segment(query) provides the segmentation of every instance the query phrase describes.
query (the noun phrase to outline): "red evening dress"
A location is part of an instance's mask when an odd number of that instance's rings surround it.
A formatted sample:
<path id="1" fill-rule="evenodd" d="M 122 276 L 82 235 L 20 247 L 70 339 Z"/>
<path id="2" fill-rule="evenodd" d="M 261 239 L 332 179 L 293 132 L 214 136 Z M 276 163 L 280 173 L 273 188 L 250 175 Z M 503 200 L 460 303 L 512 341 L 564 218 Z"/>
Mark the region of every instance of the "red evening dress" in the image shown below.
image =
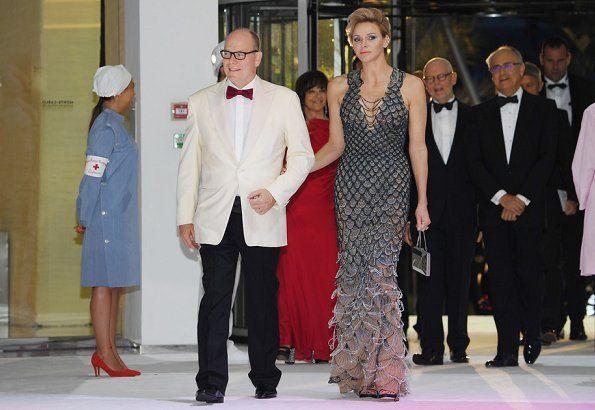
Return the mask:
<path id="1" fill-rule="evenodd" d="M 337 232 L 334 208 L 334 181 L 337 161 L 324 168 L 310 174 L 299 190 L 295 193 L 287 207 L 287 228 L 288 246 L 281 248 L 277 273 L 279 280 L 278 302 L 279 310 L 280 345 L 295 347 L 295 360 L 308 360 L 315 359 L 329 361 L 331 350 L 329 346 L 333 329 L 329 328 L 329 322 L 333 314 L 334 301 L 331 296 L 335 288 L 335 276 L 338 269 L 337 261 L 338 257 Z M 329 120 L 313 119 L 307 123 L 312 147 L 315 153 L 329 141 Z"/>

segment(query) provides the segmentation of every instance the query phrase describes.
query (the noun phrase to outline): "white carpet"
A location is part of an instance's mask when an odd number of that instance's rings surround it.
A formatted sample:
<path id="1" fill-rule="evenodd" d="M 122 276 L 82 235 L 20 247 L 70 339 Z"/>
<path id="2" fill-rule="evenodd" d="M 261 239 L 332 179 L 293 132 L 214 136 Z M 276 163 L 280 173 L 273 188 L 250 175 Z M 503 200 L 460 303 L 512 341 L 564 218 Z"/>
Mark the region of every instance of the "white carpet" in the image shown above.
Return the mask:
<path id="1" fill-rule="evenodd" d="M 248 366 L 244 364 L 230 365 L 230 379 L 224 404 L 215 408 L 244 409 L 306 409 L 310 410 L 353 409 L 413 408 L 446 410 L 453 409 L 595 409 L 595 351 L 592 318 L 587 319 L 590 341 L 577 343 L 565 341 L 545 349 L 535 366 L 526 366 L 520 358 L 521 367 L 502 370 L 485 368 L 482 364 L 493 356 L 495 337 L 490 318 L 473 318 L 470 325 L 472 342 L 469 351 L 472 361 L 469 365 L 452 365 L 445 356 L 445 366 L 411 368 L 411 394 L 396 402 L 390 400 L 360 399 L 352 395 L 339 395 L 336 385 L 328 385 L 328 365 L 297 364 L 293 365 L 278 364 L 283 373 L 279 389 L 279 397 L 271 400 L 257 400 L 252 397 L 254 390 L 247 377 Z M 92 374 L 88 354 L 44 357 L 0 358 L 0 409 L 167 409 L 206 405 L 194 401 L 196 362 L 196 355 L 192 351 L 161 348 L 154 348 L 141 355 L 125 355 L 125 360 L 131 367 L 140 369 L 143 373 L 140 377 L 129 379 L 94 378 Z M 234 361 L 245 360 L 245 346 L 234 353 Z M 413 343 L 412 352 L 420 351 L 417 344 Z"/>

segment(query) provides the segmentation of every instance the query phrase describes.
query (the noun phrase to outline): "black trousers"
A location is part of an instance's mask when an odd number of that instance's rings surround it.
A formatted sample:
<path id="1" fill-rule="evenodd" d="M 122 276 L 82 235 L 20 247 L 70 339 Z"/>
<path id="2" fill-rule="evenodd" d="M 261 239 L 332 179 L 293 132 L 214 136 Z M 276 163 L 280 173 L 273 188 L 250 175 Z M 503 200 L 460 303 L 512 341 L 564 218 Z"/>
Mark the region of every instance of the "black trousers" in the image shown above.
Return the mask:
<path id="1" fill-rule="evenodd" d="M 467 329 L 468 303 L 470 279 L 469 273 L 474 256 L 476 228 L 472 226 L 462 227 L 447 222 L 444 217 L 438 223 L 432 224 L 426 233 L 426 238 L 431 259 L 431 273 L 429 277 L 417 274 L 418 292 L 418 326 L 420 330 L 420 342 L 423 355 L 429 355 L 436 354 L 440 356 L 444 354 L 444 333 L 442 321 L 443 307 L 445 301 L 448 320 L 448 331 L 447 342 L 452 353 L 464 352 L 469 344 Z"/>
<path id="2" fill-rule="evenodd" d="M 545 269 L 543 303 L 542 302 L 543 311 L 541 323 L 541 331 L 555 331 L 559 329 L 562 310 L 563 281 L 560 266 L 560 255 L 562 232 L 562 219 L 564 216 L 559 207 L 559 201 L 556 191 L 554 201 L 548 204 L 547 226 L 543 238 Z"/>
<path id="3" fill-rule="evenodd" d="M 198 330 L 199 370 L 195 380 L 199 389 L 212 385 L 224 393 L 228 382 L 227 342 L 229 327 L 229 319 L 238 255 L 242 256 L 242 271 L 245 275 L 246 309 L 248 332 L 248 349 L 250 364 L 249 378 L 256 387 L 266 384 L 277 387 L 282 373 L 275 365 L 279 342 L 277 299 L 278 281 L 276 276 L 279 248 L 247 246 L 244 238 L 241 213 L 232 212 L 222 242 L 217 245 L 201 245 L 200 252 L 203 265 L 203 283 L 205 292 L 200 304 L 198 320 Z"/>
<path id="4" fill-rule="evenodd" d="M 498 335 L 498 345 L 497 354 L 518 354 L 519 333 L 522 325 L 525 330 L 525 339 L 530 343 L 537 341 L 540 335 L 544 269 L 542 254 L 542 228 L 519 227 L 513 221 L 499 226 L 484 229 L 484 233 L 487 261 L 490 268 L 490 283 L 494 317 Z"/>
<path id="5" fill-rule="evenodd" d="M 580 276 L 580 253 L 583 230 L 584 216 L 584 211 L 579 211 L 576 215 L 570 216 L 563 216 L 562 222 L 561 247 L 562 273 L 564 285 L 564 289 L 562 295 L 562 309 L 561 322 L 558 328 L 562 328 L 566 320 L 566 316 L 570 317 L 571 322 L 582 323 L 586 312 L 586 304 L 585 277 Z"/>

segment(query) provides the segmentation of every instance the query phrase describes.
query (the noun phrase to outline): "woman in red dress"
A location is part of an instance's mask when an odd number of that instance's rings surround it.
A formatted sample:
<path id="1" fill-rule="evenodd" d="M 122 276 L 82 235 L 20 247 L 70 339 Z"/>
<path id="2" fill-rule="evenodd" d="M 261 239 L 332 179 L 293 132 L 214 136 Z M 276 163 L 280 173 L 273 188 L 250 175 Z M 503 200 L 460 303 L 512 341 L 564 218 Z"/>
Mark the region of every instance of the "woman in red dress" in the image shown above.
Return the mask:
<path id="1" fill-rule="evenodd" d="M 334 282 L 338 267 L 337 260 L 338 254 L 336 225 L 335 220 L 333 187 L 337 162 L 310 174 L 287 206 L 287 229 L 288 245 L 281 250 L 277 273 L 279 280 L 278 303 L 279 307 L 280 347 L 278 358 L 292 364 L 295 360 L 317 362 L 329 361 L 331 350 L 328 344 L 332 337 L 332 330 L 329 326 L 334 302 L 331 297 L 335 287 Z M 304 114 L 308 126 L 312 147 L 315 152 L 327 143 L 329 136 L 329 122 L 326 112 L 326 89 L 328 81 L 325 75 L 319 71 L 313 71 L 302 74 L 296 81 L 296 91 L 301 101 Z"/>

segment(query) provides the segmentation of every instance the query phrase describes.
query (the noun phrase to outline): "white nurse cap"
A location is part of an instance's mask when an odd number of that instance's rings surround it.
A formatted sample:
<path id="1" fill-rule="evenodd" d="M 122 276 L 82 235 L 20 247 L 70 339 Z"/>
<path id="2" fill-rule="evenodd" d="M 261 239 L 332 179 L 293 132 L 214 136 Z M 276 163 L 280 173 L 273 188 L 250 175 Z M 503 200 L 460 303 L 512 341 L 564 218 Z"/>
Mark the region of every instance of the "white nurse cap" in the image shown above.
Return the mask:
<path id="1" fill-rule="evenodd" d="M 100 97 L 113 97 L 123 92 L 129 85 L 132 79 L 131 75 L 123 65 L 118 65 L 116 66 L 105 66 L 98 68 L 94 76 L 93 83 L 93 91 Z"/>

